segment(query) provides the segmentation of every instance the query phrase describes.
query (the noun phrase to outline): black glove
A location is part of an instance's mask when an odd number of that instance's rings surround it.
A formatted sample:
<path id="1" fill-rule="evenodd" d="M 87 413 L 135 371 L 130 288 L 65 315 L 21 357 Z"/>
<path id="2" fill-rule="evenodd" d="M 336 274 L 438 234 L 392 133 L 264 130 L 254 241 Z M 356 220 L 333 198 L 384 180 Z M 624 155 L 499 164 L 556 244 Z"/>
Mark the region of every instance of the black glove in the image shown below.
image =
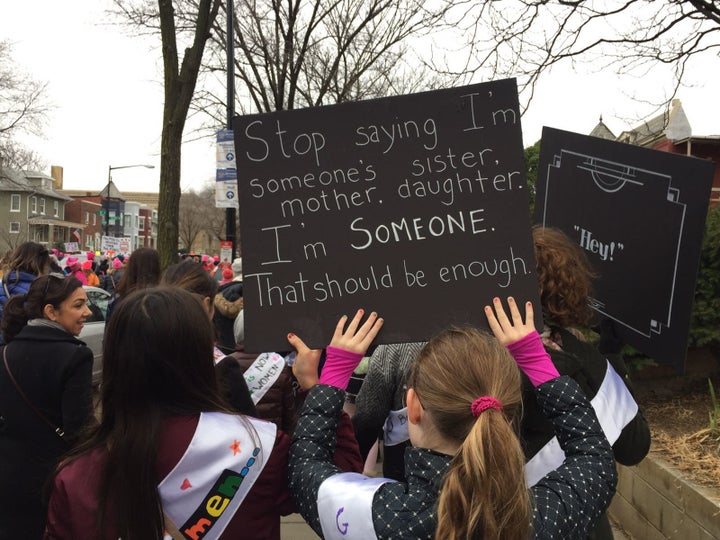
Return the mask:
<path id="1" fill-rule="evenodd" d="M 604 354 L 619 354 L 624 347 L 624 343 L 616 331 L 615 324 L 610 318 L 604 318 L 601 322 L 599 328 L 600 337 L 598 345 L 598 350 Z"/>

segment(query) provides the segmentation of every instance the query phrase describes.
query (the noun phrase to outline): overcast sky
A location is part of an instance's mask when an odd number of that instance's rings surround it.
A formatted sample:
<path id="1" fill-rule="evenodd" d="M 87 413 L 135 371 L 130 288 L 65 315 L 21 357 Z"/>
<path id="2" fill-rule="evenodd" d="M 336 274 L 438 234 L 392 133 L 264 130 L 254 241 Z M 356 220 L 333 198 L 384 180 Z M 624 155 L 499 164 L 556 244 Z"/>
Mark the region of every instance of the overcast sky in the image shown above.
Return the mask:
<path id="1" fill-rule="evenodd" d="M 159 53 L 140 40 L 127 37 L 118 28 L 101 24 L 109 0 L 64 1 L 50 0 L 0 0 L 0 38 L 14 42 L 13 59 L 36 79 L 49 82 L 48 93 L 55 106 L 42 139 L 30 138 L 24 142 L 45 159 L 49 165 L 63 165 L 65 188 L 100 191 L 107 181 L 108 167 L 142 164 L 155 165 L 153 170 L 142 168 L 113 171 L 113 179 L 121 191 L 156 191 L 158 186 L 160 134 L 162 115 L 162 69 Z M 639 105 L 631 96 L 651 95 L 656 99 L 664 90 L 664 81 L 650 78 L 618 77 L 611 73 L 591 75 L 574 73 L 569 67 L 556 70 L 542 80 L 532 104 L 522 120 L 525 147 L 539 140 L 543 125 L 587 134 L 597 123 L 600 115 L 615 135 L 634 126 L 643 115 L 651 114 L 652 107 Z M 715 58 L 716 66 L 705 65 L 687 78 L 695 87 L 682 89 L 679 95 L 695 135 L 720 135 L 720 60 Z M 199 187 L 215 175 L 215 150 L 214 141 L 205 140 L 184 144 L 181 188 Z"/>

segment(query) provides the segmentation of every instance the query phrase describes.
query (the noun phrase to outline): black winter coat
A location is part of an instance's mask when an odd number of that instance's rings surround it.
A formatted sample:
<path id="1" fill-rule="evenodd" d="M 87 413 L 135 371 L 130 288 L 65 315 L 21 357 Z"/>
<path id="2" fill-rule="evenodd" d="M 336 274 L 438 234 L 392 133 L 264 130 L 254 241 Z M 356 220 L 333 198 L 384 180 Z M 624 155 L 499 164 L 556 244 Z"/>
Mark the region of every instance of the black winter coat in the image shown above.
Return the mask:
<path id="1" fill-rule="evenodd" d="M 596 395 L 602 384 L 606 373 L 608 360 L 632 392 L 622 357 L 618 354 L 602 354 L 591 344 L 580 340 L 570 332 L 553 326 L 552 331 L 558 334 L 562 341 L 562 351 L 546 348 L 560 375 L 568 375 L 578 382 L 586 396 L 591 399 Z M 534 390 L 529 380 L 523 374 L 524 388 L 523 402 L 524 406 L 521 428 L 522 439 L 527 460 L 531 458 L 555 435 L 553 427 L 534 398 Z M 642 413 L 639 409 L 637 414 L 622 431 L 620 436 L 613 446 L 613 450 L 616 461 L 627 466 L 636 465 L 647 455 L 650 445 L 650 429 Z M 593 540 L 611 540 L 613 536 L 607 516 L 603 515 L 587 538 Z"/>
<path id="2" fill-rule="evenodd" d="M 90 349 L 72 335 L 59 329 L 41 326 L 25 326 L 11 342 L 0 350 L 0 354 L 6 354 L 11 373 L 29 400 L 53 425 L 64 429 L 66 440 L 62 440 L 24 401 L 9 378 L 4 362 L 0 363 L 0 429 L 0 539 L 13 538 L 41 538 L 44 527 L 46 510 L 42 495 L 43 487 L 58 458 L 69 449 L 70 442 L 92 415 L 92 371 L 93 355 Z"/>

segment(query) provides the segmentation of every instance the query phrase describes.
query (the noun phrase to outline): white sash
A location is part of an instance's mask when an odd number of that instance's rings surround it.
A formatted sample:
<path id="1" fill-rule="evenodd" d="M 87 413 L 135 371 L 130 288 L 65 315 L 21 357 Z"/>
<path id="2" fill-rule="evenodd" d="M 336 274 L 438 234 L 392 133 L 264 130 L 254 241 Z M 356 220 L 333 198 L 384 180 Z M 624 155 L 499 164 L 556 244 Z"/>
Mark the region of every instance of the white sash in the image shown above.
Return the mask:
<path id="1" fill-rule="evenodd" d="M 402 409 L 393 411 L 389 413 L 383 428 L 384 430 L 384 444 L 387 446 L 395 446 L 409 440 L 408 422 L 407 413 L 407 407 Z"/>
<path id="2" fill-rule="evenodd" d="M 158 487 L 164 511 L 185 538 L 194 540 L 219 538 L 263 469 L 273 449 L 277 429 L 275 424 L 218 412 L 201 413 L 197 429 L 183 457 Z"/>
<path id="3" fill-rule="evenodd" d="M 323 536 L 327 540 L 368 540 L 376 538 L 373 523 L 372 504 L 375 492 L 385 483 L 395 481 L 387 478 L 371 478 L 358 473 L 339 473 L 328 478 L 320 485 L 317 498 L 318 510 Z"/>
<path id="4" fill-rule="evenodd" d="M 244 377 L 248 387 L 253 403 L 257 404 L 279 377 L 286 364 L 284 358 L 276 353 L 262 353 L 257 358 L 244 373 Z"/>
<path id="5" fill-rule="evenodd" d="M 608 362 L 605 376 L 601 386 L 591 403 L 595 411 L 602 429 L 611 445 L 618 439 L 623 428 L 628 425 L 638 412 L 638 406 L 622 379 Z M 548 473 L 560 467 L 565 459 L 565 455 L 556 437 L 554 437 L 527 462 L 525 468 L 525 476 L 528 487 L 532 487 Z"/>
<path id="6" fill-rule="evenodd" d="M 223 352 L 216 346 L 214 346 L 213 354 L 214 364 L 217 365 L 221 360 L 227 356 L 224 352 Z"/>

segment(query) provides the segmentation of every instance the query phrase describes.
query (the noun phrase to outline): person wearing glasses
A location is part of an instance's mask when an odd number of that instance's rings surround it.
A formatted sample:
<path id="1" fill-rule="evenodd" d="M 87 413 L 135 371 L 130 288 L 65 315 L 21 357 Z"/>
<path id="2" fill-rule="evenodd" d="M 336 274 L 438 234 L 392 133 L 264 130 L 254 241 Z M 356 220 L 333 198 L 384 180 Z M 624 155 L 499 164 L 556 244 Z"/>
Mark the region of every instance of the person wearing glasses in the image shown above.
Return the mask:
<path id="1" fill-rule="evenodd" d="M 41 538 L 45 524 L 46 508 L 42 493 L 43 487 L 58 458 L 70 448 L 80 430 L 92 416 L 92 351 L 77 337 L 91 312 L 87 306 L 87 295 L 78 279 L 50 273 L 35 279 L 25 294 L 14 295 L 6 302 L 0 326 L 5 343 L 0 352 L 0 483 L 0 538 Z"/>

